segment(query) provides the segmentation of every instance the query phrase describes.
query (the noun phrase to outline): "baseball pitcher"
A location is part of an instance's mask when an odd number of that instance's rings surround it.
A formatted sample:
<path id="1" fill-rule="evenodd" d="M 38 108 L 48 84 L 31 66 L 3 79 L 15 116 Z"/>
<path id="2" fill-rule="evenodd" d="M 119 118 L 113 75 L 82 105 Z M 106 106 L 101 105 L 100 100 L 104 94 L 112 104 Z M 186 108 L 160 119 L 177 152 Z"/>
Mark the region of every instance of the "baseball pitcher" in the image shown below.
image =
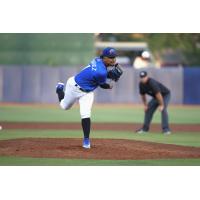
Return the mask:
<path id="1" fill-rule="evenodd" d="M 84 68 L 76 75 L 68 79 L 65 88 L 65 93 L 64 90 L 64 84 L 59 82 L 56 87 L 56 93 L 57 93 L 61 108 L 66 110 L 70 109 L 77 99 L 80 105 L 80 110 L 81 122 L 84 136 L 83 141 L 83 148 L 89 149 L 91 147 L 89 135 L 90 136 L 91 119 L 90 121 L 92 107 L 94 98 L 94 90 L 99 86 L 104 89 L 112 89 L 113 85 L 107 82 L 107 78 L 114 81 L 118 81 L 123 72 L 119 65 L 116 62 L 116 58 L 117 54 L 115 49 L 110 47 L 106 47 L 103 51 L 100 57 L 95 58 L 91 61 L 89 65 Z M 112 67 L 112 70 L 108 70 L 108 67 Z"/>

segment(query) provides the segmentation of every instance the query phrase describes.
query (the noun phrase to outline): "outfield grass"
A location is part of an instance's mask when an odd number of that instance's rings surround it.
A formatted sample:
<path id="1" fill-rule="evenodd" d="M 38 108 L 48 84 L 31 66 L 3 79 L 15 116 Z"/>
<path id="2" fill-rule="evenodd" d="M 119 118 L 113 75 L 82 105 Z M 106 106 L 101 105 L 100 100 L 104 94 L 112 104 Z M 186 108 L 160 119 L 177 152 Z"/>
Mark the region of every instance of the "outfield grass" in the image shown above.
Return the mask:
<path id="1" fill-rule="evenodd" d="M 199 166 L 200 164 L 200 159 L 171 159 L 151 160 L 97 160 L 69 159 L 64 159 L 44 158 L 36 158 L 16 157 L 0 157 L 0 165 L 3 166 Z"/>
<path id="2" fill-rule="evenodd" d="M 118 139 L 123 139 L 134 140 L 145 141 L 161 143 L 168 144 L 173 144 L 187 146 L 200 147 L 200 134 L 198 133 L 174 133 L 171 135 L 164 135 L 160 133 L 149 133 L 144 135 L 140 135 L 132 132 L 110 131 L 92 131 L 91 136 L 91 138 L 97 138 Z M 61 130 L 63 131 L 47 130 L 2 130 L 0 133 L 0 140 L 12 139 L 23 138 L 82 138 L 82 131 L 76 131 L 70 130 L 72 131 L 67 131 Z"/>
<path id="3" fill-rule="evenodd" d="M 57 106 L 53 106 L 49 107 L 45 106 L 33 106 L 29 105 L 23 106 L 16 106 L 0 105 L 0 121 L 5 121 L 22 122 L 20 121 L 29 122 L 80 122 L 80 117 L 79 110 L 78 106 L 74 106 L 71 110 L 66 111 L 62 110 Z M 111 105 L 110 107 L 98 106 L 93 105 L 92 114 L 92 122 L 129 122 L 142 123 L 144 116 L 143 109 L 140 107 L 128 106 L 124 106 Z M 179 123 L 183 124 L 185 123 L 196 124 L 200 123 L 200 107 L 180 107 L 176 108 L 171 106 L 169 109 L 170 123 Z M 153 119 L 153 123 L 160 123 L 161 118 L 159 112 L 157 111 Z"/>

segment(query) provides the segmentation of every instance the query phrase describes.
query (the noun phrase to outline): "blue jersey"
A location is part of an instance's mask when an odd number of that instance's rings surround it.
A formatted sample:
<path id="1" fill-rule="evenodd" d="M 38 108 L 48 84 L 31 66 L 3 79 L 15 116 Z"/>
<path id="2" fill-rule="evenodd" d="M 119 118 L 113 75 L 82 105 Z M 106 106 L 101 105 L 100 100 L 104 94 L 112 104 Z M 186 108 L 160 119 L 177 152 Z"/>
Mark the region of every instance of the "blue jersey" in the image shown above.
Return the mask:
<path id="1" fill-rule="evenodd" d="M 91 63 L 87 66 L 75 76 L 75 82 L 83 89 L 87 91 L 92 91 L 96 89 L 99 85 L 106 83 L 107 75 L 107 71 L 106 67 L 103 62 L 102 59 L 98 58 L 96 58 L 92 60 Z"/>

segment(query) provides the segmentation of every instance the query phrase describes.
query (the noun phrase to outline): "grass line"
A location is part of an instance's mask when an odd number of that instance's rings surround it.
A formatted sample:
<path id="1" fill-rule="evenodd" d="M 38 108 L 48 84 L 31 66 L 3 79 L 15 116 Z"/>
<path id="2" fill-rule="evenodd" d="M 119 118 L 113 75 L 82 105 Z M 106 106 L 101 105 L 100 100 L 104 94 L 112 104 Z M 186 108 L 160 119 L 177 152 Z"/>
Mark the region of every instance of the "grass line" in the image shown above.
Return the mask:
<path id="1" fill-rule="evenodd" d="M 143 135 L 136 134 L 132 132 L 110 131 L 92 131 L 91 134 L 91 139 L 93 138 L 97 138 L 102 139 L 100 138 L 111 139 L 121 139 L 134 140 L 151 142 L 180 145 L 187 146 L 200 147 L 200 134 L 198 133 L 174 133 L 171 135 L 166 136 L 160 133 L 150 133 Z M 67 131 L 61 130 L 63 131 L 49 130 L 36 130 L 38 131 L 32 130 L 2 130 L 0 133 L 0 140 L 4 140 L 22 138 L 82 138 L 83 136 L 82 131 L 77 130 L 75 131 Z"/>
<path id="2" fill-rule="evenodd" d="M 40 158 L 17 157 L 2 157 L 4 156 L 0 157 L 0 165 L 3 166 L 199 166 L 200 164 L 200 159 L 171 159 L 151 160 L 93 160 L 73 159 L 65 159 L 45 158 L 42 159 Z"/>

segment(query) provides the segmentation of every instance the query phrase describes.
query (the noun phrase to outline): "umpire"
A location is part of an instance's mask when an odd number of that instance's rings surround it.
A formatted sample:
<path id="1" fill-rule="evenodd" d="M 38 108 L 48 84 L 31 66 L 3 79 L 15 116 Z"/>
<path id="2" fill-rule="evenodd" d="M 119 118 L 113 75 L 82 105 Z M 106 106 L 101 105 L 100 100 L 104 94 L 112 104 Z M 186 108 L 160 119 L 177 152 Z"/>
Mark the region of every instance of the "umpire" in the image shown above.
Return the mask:
<path id="1" fill-rule="evenodd" d="M 140 77 L 139 90 L 144 106 L 145 115 L 143 127 L 135 132 L 140 133 L 145 133 L 149 131 L 149 128 L 153 115 L 157 108 L 158 108 L 161 113 L 162 117 L 162 130 L 165 135 L 167 135 L 171 134 L 170 128 L 169 127 L 168 116 L 167 107 L 169 103 L 170 99 L 170 90 L 165 86 L 159 82 L 149 77 L 146 71 L 141 71 L 140 73 Z M 153 97 L 150 101 L 151 102 L 147 103 L 146 97 L 146 93 L 147 94 Z"/>

